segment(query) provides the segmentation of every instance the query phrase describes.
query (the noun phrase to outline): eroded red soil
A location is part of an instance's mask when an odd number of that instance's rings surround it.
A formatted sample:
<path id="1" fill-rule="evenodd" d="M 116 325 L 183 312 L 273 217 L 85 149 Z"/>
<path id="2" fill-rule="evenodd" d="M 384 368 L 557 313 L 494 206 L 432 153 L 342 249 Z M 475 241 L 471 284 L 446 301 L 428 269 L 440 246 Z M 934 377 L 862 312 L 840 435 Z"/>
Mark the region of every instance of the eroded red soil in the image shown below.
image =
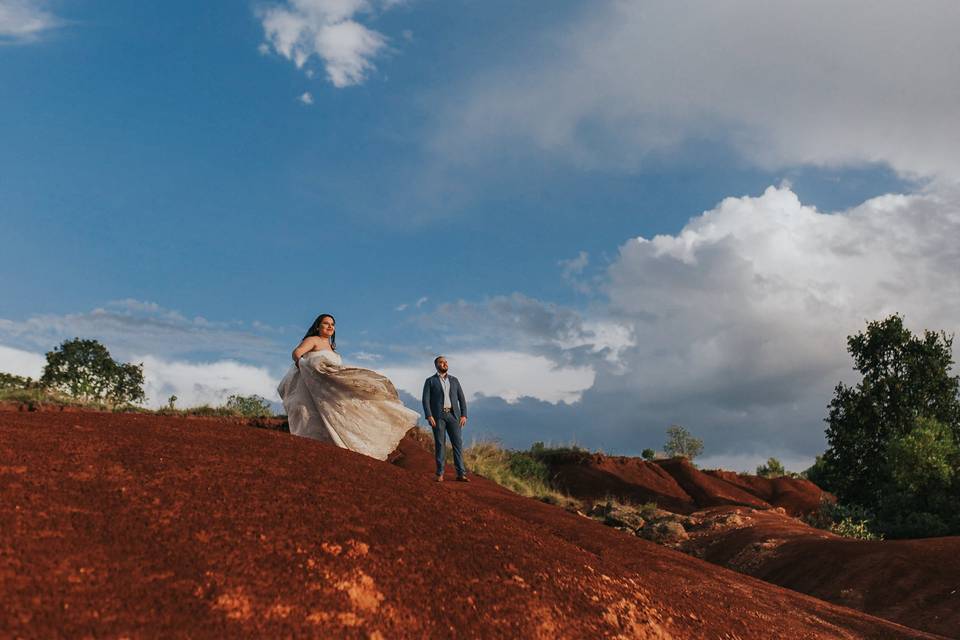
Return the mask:
<path id="1" fill-rule="evenodd" d="M 782 507 L 790 515 L 800 515 L 817 509 L 821 501 L 835 499 L 809 481 L 797 478 L 782 478 L 770 479 L 724 471 L 700 471 L 684 459 L 662 460 L 650 462 L 637 458 L 593 454 L 582 456 L 572 456 L 569 460 L 550 466 L 556 482 L 574 497 L 589 501 L 603 499 L 610 496 L 637 503 L 656 502 L 659 507 L 678 513 L 690 513 L 703 508 L 725 505 L 740 505 L 763 509 Z"/>
<path id="2" fill-rule="evenodd" d="M 430 454 L 407 442 L 396 466 L 286 434 L 217 421 L 138 415 L 0 412 L 0 637 L 150 637 L 565 638 L 917 638 L 930 636 L 750 578 L 622 533 L 576 515 L 507 492 L 480 477 L 468 484 L 432 482 Z"/>
<path id="3" fill-rule="evenodd" d="M 808 526 L 802 522 L 775 511 L 758 511 L 741 507 L 723 507 L 692 514 L 707 521 L 719 522 L 719 526 L 691 530 L 685 549 L 710 561 L 773 583 L 916 628 L 952 637 L 960 637 L 960 537 L 953 537 L 912 540 L 864 541 L 840 537 Z"/>
<path id="4" fill-rule="evenodd" d="M 700 471 L 684 459 L 650 462 L 634 458 L 592 455 L 555 465 L 553 471 L 572 496 L 593 501 L 610 495 L 634 502 L 655 501 L 663 509 L 704 520 L 709 526 L 691 528 L 690 539 L 680 547 L 707 560 L 779 585 L 913 627 L 953 637 L 960 637 L 960 537 L 918 540 L 870 542 L 842 538 L 810 527 L 794 517 L 815 510 L 822 499 L 835 499 L 808 481 L 794 478 L 771 479 L 725 471 Z"/>

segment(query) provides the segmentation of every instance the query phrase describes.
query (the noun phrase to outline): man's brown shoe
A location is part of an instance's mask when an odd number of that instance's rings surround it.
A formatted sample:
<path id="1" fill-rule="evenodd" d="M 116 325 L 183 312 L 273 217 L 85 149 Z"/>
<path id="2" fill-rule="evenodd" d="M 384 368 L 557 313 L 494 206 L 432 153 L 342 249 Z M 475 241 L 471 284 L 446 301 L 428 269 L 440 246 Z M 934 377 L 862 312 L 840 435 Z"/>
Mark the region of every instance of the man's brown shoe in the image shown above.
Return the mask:
<path id="1" fill-rule="evenodd" d="M 469 478 L 465 476 L 459 476 L 455 479 L 459 482 L 470 482 Z"/>
<path id="2" fill-rule="evenodd" d="M 442 482 L 443 480 L 443 476 L 441 475 L 436 475 L 435 478 L 436 482 Z"/>

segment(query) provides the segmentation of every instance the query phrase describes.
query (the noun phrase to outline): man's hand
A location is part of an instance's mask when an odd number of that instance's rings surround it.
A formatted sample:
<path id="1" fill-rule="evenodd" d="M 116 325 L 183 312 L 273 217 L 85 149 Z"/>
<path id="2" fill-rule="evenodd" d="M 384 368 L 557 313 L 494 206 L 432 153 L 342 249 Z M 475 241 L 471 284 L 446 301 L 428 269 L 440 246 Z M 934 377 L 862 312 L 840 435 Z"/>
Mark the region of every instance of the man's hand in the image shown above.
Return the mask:
<path id="1" fill-rule="evenodd" d="M 431 416 L 427 418 L 427 419 L 431 427 L 436 428 L 436 422 L 435 417 Z"/>
<path id="2" fill-rule="evenodd" d="M 463 427 L 465 426 L 467 421 L 467 417 L 465 416 L 461 416 L 459 422 L 460 426 Z"/>

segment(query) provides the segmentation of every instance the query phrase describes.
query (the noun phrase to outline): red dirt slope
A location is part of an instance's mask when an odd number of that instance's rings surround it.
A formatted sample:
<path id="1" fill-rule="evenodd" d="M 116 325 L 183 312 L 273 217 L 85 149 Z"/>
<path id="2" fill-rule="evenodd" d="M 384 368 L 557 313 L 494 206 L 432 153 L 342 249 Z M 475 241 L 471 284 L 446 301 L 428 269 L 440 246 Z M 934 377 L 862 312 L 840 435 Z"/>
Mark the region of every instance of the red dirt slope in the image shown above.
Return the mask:
<path id="1" fill-rule="evenodd" d="M 866 541 L 844 538 L 816 529 L 776 512 L 727 507 L 694 516 L 720 523 L 735 521 L 735 526 L 706 527 L 692 530 L 686 549 L 710 561 L 825 600 L 854 608 L 913 627 L 953 637 L 960 637 L 960 537 L 885 541 Z"/>
<path id="2" fill-rule="evenodd" d="M 740 505 L 763 509 L 782 507 L 791 515 L 799 515 L 815 510 L 824 497 L 833 498 L 808 481 L 792 478 L 768 479 L 722 471 L 700 471 L 684 459 L 665 460 L 649 462 L 636 458 L 592 454 L 579 456 L 574 455 L 562 462 L 551 464 L 551 470 L 558 485 L 577 498 L 590 501 L 612 496 L 638 503 L 653 501 L 661 508 L 678 513 L 689 513 L 703 508 L 725 505 Z"/>
<path id="3" fill-rule="evenodd" d="M 717 478 L 729 484 L 736 486 L 775 507 L 783 507 L 788 514 L 796 516 L 810 513 L 818 509 L 822 500 L 836 500 L 833 495 L 823 491 L 813 483 L 805 479 L 788 477 L 766 478 L 748 474 L 740 474 L 723 470 L 705 470 L 704 474 Z"/>
<path id="4" fill-rule="evenodd" d="M 435 483 L 413 450 L 401 462 L 407 470 L 290 435 L 211 421 L 138 415 L 0 412 L 0 636 L 41 637 L 269 637 L 712 638 L 910 638 L 933 637 L 743 576 L 626 535 L 555 508 L 515 496 L 479 478 L 469 484 Z"/>

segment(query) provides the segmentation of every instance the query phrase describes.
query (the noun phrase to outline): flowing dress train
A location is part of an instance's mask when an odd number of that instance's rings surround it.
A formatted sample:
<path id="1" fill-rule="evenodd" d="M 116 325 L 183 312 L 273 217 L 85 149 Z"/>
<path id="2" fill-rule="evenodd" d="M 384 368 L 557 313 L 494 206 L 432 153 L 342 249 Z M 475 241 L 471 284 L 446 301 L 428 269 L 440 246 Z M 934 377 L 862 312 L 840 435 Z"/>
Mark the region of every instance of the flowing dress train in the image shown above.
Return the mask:
<path id="1" fill-rule="evenodd" d="M 368 369 L 343 366 L 340 355 L 332 351 L 315 351 L 305 354 L 286 374 L 278 388 L 288 419 L 291 433 L 297 435 L 331 443 L 384 461 L 411 427 L 416 426 L 419 414 L 403 405 L 392 382 L 383 375 Z"/>

